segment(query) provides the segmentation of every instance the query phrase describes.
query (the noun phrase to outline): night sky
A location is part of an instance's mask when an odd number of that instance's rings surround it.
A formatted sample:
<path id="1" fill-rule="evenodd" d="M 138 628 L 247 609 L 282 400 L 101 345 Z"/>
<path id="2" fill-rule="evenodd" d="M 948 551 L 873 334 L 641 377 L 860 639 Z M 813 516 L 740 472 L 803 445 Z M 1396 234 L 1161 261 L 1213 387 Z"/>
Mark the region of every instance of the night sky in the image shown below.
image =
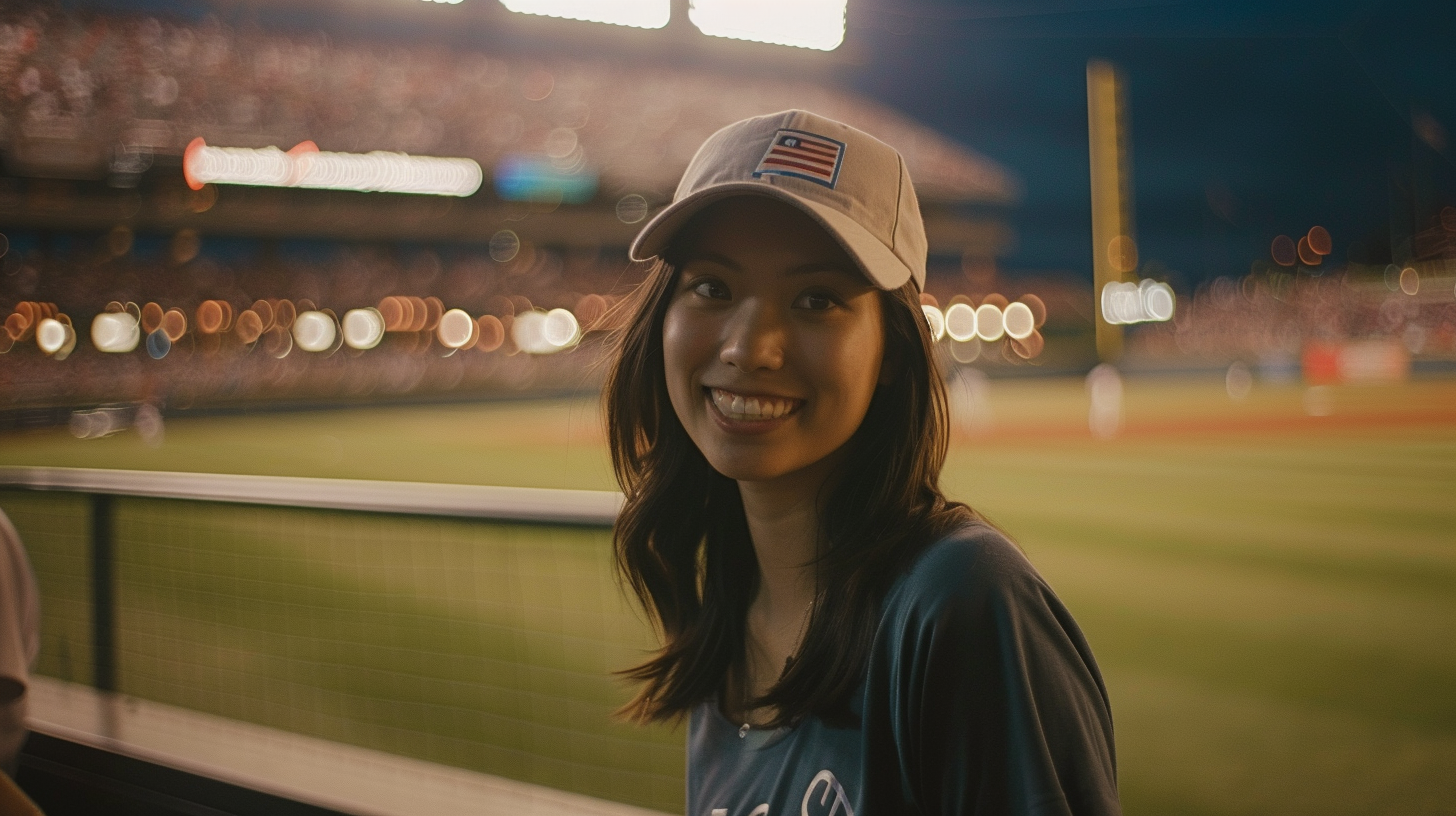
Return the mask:
<path id="1" fill-rule="evenodd" d="M 1024 182 L 1025 196 L 1011 217 L 1021 241 L 1003 265 L 1009 270 L 1063 270 L 1091 277 L 1085 66 L 1089 58 L 1109 59 L 1124 70 L 1131 127 L 1137 228 L 1144 261 L 1160 261 L 1184 287 L 1221 274 L 1244 275 L 1280 232 L 1297 238 L 1315 223 L 1328 227 L 1335 239 L 1334 261 L 1389 262 L 1391 238 L 1425 226 L 1441 207 L 1456 201 L 1456 4 L 1292 3 L 1278 5 L 1237 0 L 1222 3 L 918 2 L 863 2 L 851 16 L 851 35 L 868 43 L 870 62 L 848 78 L 853 87 L 899 108 L 1016 170 Z"/>
<path id="2" fill-rule="evenodd" d="M 1019 241 L 1000 265 L 1010 275 L 1055 273 L 1090 280 L 1091 267 L 1085 67 L 1089 58 L 1109 59 L 1124 71 L 1131 129 L 1136 224 L 1142 260 L 1183 290 L 1218 275 L 1244 275 L 1279 233 L 1297 237 L 1318 223 L 1334 235 L 1333 263 L 1403 261 L 1402 239 L 1430 225 L 1443 205 L 1456 205 L 1456 3 L 1307 2 L 1274 4 L 1240 0 L 1194 3 L 1040 0 L 913 0 L 850 0 L 844 59 L 827 71 L 828 78 L 892 106 L 1011 168 L 1023 182 L 1024 196 L 1008 215 Z M 427 15 L 408 0 L 301 6 L 269 0 L 206 3 L 177 0 L 100 0 L 66 5 L 118 8 L 196 18 L 208 13 L 271 27 L 322 28 L 336 35 L 449 41 L 454 46 L 543 50 L 579 48 L 584 30 L 605 41 L 607 26 L 552 20 L 569 38 L 522 43 L 498 34 L 499 25 L 442 26 L 400 21 L 400 9 L 410 7 L 409 22 Z M 503 16 L 492 0 L 467 0 L 481 22 Z M 687 0 L 675 0 L 673 27 L 685 28 Z"/>

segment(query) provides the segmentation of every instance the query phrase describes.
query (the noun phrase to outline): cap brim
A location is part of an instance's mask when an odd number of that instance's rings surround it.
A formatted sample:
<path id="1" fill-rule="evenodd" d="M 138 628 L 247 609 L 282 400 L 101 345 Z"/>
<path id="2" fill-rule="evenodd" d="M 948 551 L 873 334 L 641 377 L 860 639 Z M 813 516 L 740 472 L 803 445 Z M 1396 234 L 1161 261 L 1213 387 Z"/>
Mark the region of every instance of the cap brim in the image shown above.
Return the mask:
<path id="1" fill-rule="evenodd" d="M 790 191 L 758 182 L 741 181 L 716 185 L 675 202 L 656 215 L 637 235 L 628 252 L 633 261 L 644 261 L 662 255 L 678 232 L 698 213 L 711 204 L 724 199 L 747 195 L 761 196 L 785 202 L 804 212 L 830 234 L 856 263 L 867 279 L 878 288 L 889 290 L 897 289 L 914 276 L 912 270 L 891 250 L 854 220 L 836 209 L 801 198 Z"/>

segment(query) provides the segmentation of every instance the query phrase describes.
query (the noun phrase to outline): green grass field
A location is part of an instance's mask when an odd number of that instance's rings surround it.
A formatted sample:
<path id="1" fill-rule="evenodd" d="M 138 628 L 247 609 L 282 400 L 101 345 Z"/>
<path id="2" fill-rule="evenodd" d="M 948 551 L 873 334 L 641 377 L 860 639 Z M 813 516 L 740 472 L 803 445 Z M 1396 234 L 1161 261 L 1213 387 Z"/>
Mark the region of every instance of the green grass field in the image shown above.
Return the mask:
<path id="1" fill-rule="evenodd" d="M 1105 443 L 1088 438 L 1080 381 L 992 382 L 990 433 L 956 440 L 945 476 L 947 491 L 984 511 L 1014 536 L 1082 623 L 1106 675 L 1116 720 L 1122 792 L 1129 814 L 1448 814 L 1456 801 L 1456 382 L 1429 382 L 1325 391 L 1330 416 L 1307 417 L 1302 387 L 1262 386 L 1243 402 L 1230 402 L 1219 381 L 1130 380 L 1125 434 Z M 681 734 L 612 723 L 607 714 L 626 694 L 607 673 L 630 662 L 651 640 L 613 584 L 605 532 L 150 500 L 118 502 L 122 687 L 128 694 L 673 811 L 681 809 Z M 586 400 L 179 419 L 168 422 L 165 444 L 149 449 L 132 433 L 79 442 L 61 430 L 0 436 L 0 464 L 118 467 L 592 488 L 612 487 L 594 406 Z M 72 497 L 0 491 L 0 501 L 27 539 L 46 595 L 42 672 L 84 681 L 88 676 L 84 502 Z"/>

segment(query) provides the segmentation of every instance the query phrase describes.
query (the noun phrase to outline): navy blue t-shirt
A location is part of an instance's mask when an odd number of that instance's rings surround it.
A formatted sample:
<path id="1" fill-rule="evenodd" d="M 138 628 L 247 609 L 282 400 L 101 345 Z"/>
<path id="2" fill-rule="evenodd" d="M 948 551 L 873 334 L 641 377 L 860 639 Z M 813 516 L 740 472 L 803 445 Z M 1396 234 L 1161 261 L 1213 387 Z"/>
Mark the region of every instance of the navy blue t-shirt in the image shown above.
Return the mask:
<path id="1" fill-rule="evenodd" d="M 837 728 L 811 716 L 790 729 L 742 729 L 723 716 L 716 701 L 705 701 L 691 712 L 688 738 L 687 816 L 883 816 L 890 814 L 1017 816 L 1024 814 L 1119 814 L 1111 716 L 1103 682 L 1083 635 L 1057 597 L 1013 544 L 991 527 L 973 523 L 927 548 L 887 593 L 862 688 L 852 705 L 859 727 Z"/>

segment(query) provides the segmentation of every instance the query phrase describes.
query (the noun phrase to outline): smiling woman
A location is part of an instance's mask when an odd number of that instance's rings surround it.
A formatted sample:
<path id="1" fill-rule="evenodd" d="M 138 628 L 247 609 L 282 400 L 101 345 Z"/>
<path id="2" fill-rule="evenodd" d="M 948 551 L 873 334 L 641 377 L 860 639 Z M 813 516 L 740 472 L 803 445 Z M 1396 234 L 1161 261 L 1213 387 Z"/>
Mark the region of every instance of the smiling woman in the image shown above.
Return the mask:
<path id="1" fill-rule="evenodd" d="M 915 195 L 898 152 L 867 134 L 803 110 L 736 122 L 708 139 L 687 170 L 674 202 L 645 227 L 632 248 L 635 259 L 658 259 L 628 307 L 604 397 L 614 470 L 627 498 L 615 531 L 618 567 L 660 630 L 662 649 L 626 674 L 641 686 L 623 714 L 641 720 L 689 717 L 688 813 L 698 816 L 833 813 L 1013 814 L 1118 813 L 1110 713 L 1097 665 L 1072 617 L 1016 547 L 967 506 L 945 500 L 938 483 L 946 452 L 946 399 L 919 299 L 925 276 L 925 239 Z"/>

